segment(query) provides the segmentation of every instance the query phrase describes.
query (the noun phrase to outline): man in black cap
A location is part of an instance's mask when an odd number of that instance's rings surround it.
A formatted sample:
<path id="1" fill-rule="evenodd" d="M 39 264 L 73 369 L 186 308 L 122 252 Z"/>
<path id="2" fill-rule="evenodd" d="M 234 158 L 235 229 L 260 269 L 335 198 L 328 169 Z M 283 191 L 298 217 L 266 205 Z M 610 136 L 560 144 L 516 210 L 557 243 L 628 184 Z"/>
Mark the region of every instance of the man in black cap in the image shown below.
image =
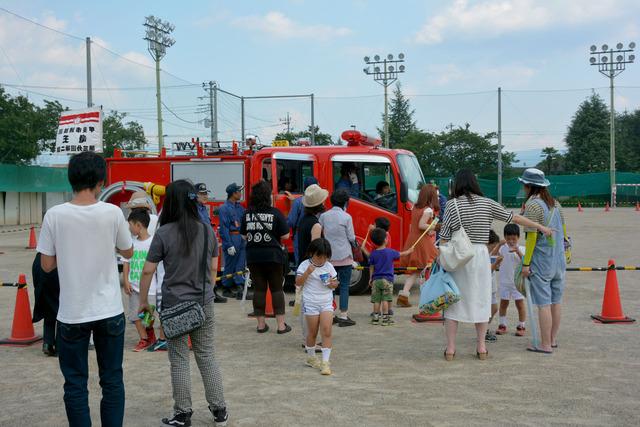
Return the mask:
<path id="1" fill-rule="evenodd" d="M 209 200 L 209 196 L 210 190 L 208 190 L 205 183 L 199 183 L 195 185 L 197 193 L 197 197 L 198 205 L 197 203 L 198 213 L 201 221 L 206 225 L 211 225 L 211 219 L 209 215 L 209 209 L 207 203 Z"/>
<path id="2" fill-rule="evenodd" d="M 195 185 L 197 193 L 197 204 L 198 212 L 200 219 L 204 224 L 208 226 L 213 226 L 209 215 L 209 209 L 207 205 L 209 198 L 210 190 L 208 190 L 205 183 L 199 183 Z M 218 286 L 214 284 L 214 303 L 226 303 L 228 299 L 218 294 Z"/>
<path id="3" fill-rule="evenodd" d="M 240 186 L 234 182 L 226 187 L 227 200 L 220 208 L 219 212 L 220 222 L 219 231 L 222 242 L 222 249 L 224 252 L 224 275 L 233 274 L 232 278 L 225 278 L 222 282 L 224 290 L 223 295 L 229 297 L 235 297 L 241 300 L 244 287 L 244 276 L 234 273 L 245 271 L 245 243 L 240 234 L 240 227 L 244 213 L 244 209 L 239 202 L 242 198 L 242 194 L 243 186 Z"/>

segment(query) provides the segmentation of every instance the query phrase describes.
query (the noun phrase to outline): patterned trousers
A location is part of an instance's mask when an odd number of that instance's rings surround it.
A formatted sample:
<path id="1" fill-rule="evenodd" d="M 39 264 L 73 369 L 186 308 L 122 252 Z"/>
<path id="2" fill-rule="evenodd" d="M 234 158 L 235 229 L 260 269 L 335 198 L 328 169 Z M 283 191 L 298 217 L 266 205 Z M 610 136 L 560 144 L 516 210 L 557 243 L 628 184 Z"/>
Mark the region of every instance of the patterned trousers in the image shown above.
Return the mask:
<path id="1" fill-rule="evenodd" d="M 226 408 L 223 392 L 222 375 L 214 355 L 214 317 L 213 302 L 209 302 L 204 308 L 206 315 L 206 320 L 204 325 L 188 334 L 191 338 L 194 355 L 204 384 L 205 396 L 211 410 Z M 174 412 L 188 412 L 192 407 L 191 394 L 190 355 L 187 335 L 168 340 L 168 354 L 171 367 L 171 374 L 174 404 Z"/>

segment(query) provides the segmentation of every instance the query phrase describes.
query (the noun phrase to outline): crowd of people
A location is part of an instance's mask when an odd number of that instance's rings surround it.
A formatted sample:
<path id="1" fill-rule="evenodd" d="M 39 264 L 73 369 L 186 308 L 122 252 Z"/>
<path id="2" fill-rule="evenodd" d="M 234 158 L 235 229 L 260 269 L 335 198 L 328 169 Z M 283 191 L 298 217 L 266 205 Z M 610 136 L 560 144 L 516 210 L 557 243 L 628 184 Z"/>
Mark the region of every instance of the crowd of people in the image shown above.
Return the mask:
<path id="1" fill-rule="evenodd" d="M 286 302 L 283 287 L 291 263 L 283 243 L 292 236 L 294 244 L 296 303 L 301 309 L 302 341 L 307 365 L 331 376 L 332 326 L 349 327 L 356 325 L 349 312 L 349 291 L 357 251 L 361 251 L 368 258 L 372 308 L 370 325 L 393 326 L 394 265 L 423 268 L 438 260 L 438 245 L 444 245 L 462 228 L 471 242 L 473 257 L 460 268 L 450 272 L 460 291 L 460 301 L 445 309 L 445 360 L 455 360 L 458 323 L 473 323 L 476 331 L 476 355 L 481 361 L 488 357 L 487 343 L 508 332 L 506 313 L 510 301 L 514 299 L 519 317 L 515 335 L 526 334 L 524 296 L 515 288 L 515 272 L 520 264 L 522 276 L 529 278 L 531 302 L 538 307 L 541 344 L 528 350 L 549 355 L 557 348 L 565 270 L 564 245 L 566 229 L 561 207 L 548 191 L 549 183 L 539 169 L 527 169 L 520 179 L 528 198 L 522 214 L 515 214 L 483 195 L 473 172 L 464 169 L 456 175 L 450 201 L 432 184 L 423 184 L 411 214 L 410 229 L 400 252 L 390 239 L 390 220 L 382 215 L 369 227 L 365 240 L 358 243 L 349 209 L 350 198 L 358 196 L 357 176 L 345 167 L 333 192 L 321 187 L 313 176 L 304 180 L 304 196 L 292 199 L 288 218 L 272 205 L 271 186 L 263 180 L 252 186 L 246 209 L 241 205 L 243 187 L 233 182 L 226 187 L 227 200 L 218 210 L 220 247 L 211 221 L 206 184 L 179 180 L 169 183 L 160 216 L 153 215 L 149 199 L 144 192 L 135 193 L 127 205 L 130 210 L 127 220 L 117 206 L 97 201 L 106 176 L 105 160 L 90 151 L 71 157 L 68 172 L 74 195 L 72 201 L 50 209 L 45 216 L 33 268 L 36 296 L 34 320 L 45 319 L 44 353 L 57 356 L 64 379 L 64 402 L 70 426 L 90 426 L 87 385 L 89 340 L 94 342 L 103 394 L 100 411 L 103 426 L 122 426 L 124 413 L 123 356 L 125 323 L 134 324 L 139 340 L 133 351 L 168 351 L 174 403 L 172 416 L 161 419 L 165 425 L 191 426 L 192 407 L 189 356 L 191 347 L 202 377 L 206 399 L 216 424 L 224 426 L 228 419 L 220 369 L 214 355 L 214 303 L 247 296 L 244 270 L 248 267 L 257 334 L 270 331 L 266 321 L 267 291 L 270 292 L 279 335 L 293 331 L 285 319 Z M 163 331 L 162 322 L 188 312 L 175 307 L 199 307 L 200 318 L 193 328 L 179 335 Z M 411 307 L 410 290 L 429 277 L 429 268 L 409 274 L 397 298 L 396 308 Z M 116 256 L 124 258 L 123 289 L 129 300 L 128 316 L 124 314 Z M 504 239 L 500 239 L 492 229 L 493 220 L 505 221 Z M 217 288 L 218 254 L 224 254 L 224 277 Z M 500 322 L 494 335 L 487 327 L 497 313 Z M 383 198 L 388 184 L 381 182 L 375 189 Z M 524 227 L 526 246 L 519 246 L 520 226 Z M 161 315 L 154 329 L 154 313 Z M 413 317 L 420 322 L 422 313 Z"/>

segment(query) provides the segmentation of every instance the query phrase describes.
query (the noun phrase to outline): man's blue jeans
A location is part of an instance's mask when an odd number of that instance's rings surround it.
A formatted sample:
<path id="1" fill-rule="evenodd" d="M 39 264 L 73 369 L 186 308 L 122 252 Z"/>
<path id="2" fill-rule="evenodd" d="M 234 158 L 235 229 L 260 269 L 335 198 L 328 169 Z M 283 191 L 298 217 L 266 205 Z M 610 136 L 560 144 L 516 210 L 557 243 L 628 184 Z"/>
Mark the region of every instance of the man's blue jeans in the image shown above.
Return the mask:
<path id="1" fill-rule="evenodd" d="M 340 297 L 339 300 L 339 309 L 344 312 L 348 311 L 349 291 L 352 273 L 353 265 L 348 265 L 346 266 L 339 266 L 335 267 L 337 274 L 339 283 L 339 287 L 338 289 Z"/>
<path id="2" fill-rule="evenodd" d="M 100 383 L 102 390 L 102 397 L 100 410 L 101 420 L 101 425 L 105 427 L 119 427 L 123 425 L 125 394 L 122 369 L 125 322 L 124 313 L 113 317 L 96 321 L 78 324 L 58 323 L 57 346 L 60 368 L 65 379 L 64 390 L 64 400 L 69 426 L 74 427 L 84 427 L 91 426 L 91 421 L 89 408 L 87 383 L 88 379 L 88 348 L 90 336 L 92 332 L 99 371 Z"/>

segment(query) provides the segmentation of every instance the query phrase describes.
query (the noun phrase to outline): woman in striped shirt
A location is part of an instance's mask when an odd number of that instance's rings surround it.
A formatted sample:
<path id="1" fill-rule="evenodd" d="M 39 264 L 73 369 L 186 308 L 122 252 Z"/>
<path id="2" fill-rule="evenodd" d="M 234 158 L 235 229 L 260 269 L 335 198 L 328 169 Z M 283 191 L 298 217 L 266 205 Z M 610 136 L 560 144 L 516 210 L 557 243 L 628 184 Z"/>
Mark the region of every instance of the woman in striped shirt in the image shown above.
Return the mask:
<path id="1" fill-rule="evenodd" d="M 447 202 L 442 228 L 440 232 L 441 244 L 450 240 L 453 232 L 463 227 L 472 243 L 474 255 L 467 263 L 456 271 L 451 273 L 460 291 L 462 299 L 444 312 L 447 345 L 444 358 L 452 361 L 456 351 L 456 337 L 458 322 L 474 323 L 477 335 L 476 355 L 481 360 L 485 360 L 488 354 L 485 344 L 485 335 L 491 312 L 491 278 L 490 259 L 487 246 L 490 231 L 493 220 L 511 222 L 538 230 L 547 235 L 553 233 L 551 229 L 508 211 L 503 206 L 492 200 L 484 197 L 474 174 L 469 170 L 458 171 L 455 180 L 452 199 Z"/>

